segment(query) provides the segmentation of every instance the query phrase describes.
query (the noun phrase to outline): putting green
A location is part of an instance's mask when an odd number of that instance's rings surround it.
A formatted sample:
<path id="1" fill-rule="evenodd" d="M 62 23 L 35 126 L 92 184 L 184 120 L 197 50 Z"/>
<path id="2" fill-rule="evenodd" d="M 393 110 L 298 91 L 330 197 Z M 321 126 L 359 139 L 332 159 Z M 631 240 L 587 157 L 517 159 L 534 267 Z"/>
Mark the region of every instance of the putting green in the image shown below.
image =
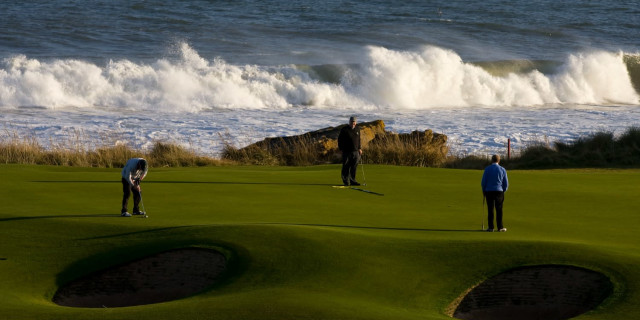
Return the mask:
<path id="1" fill-rule="evenodd" d="M 338 166 L 269 167 L 152 168 L 142 186 L 147 219 L 118 217 L 121 193 L 118 169 L 75 168 L 40 166 L 0 165 L 0 282 L 0 314 L 8 319 L 343 319 L 447 319 L 452 303 L 471 287 L 506 270 L 528 265 L 571 265 L 603 273 L 614 283 L 613 293 L 594 310 L 581 315 L 577 319 L 627 319 L 640 317 L 640 242 L 637 238 L 640 170 L 579 170 L 509 171 L 510 187 L 505 199 L 505 233 L 480 232 L 484 214 L 480 189 L 481 171 L 365 165 L 367 187 L 361 187 L 385 196 L 348 189 L 331 188 L 340 181 Z M 190 247 L 211 248 L 226 254 L 229 266 L 221 281 L 194 296 L 155 304 L 116 308 L 76 308 L 60 306 L 51 301 L 59 287 L 81 277 L 167 250 Z"/>

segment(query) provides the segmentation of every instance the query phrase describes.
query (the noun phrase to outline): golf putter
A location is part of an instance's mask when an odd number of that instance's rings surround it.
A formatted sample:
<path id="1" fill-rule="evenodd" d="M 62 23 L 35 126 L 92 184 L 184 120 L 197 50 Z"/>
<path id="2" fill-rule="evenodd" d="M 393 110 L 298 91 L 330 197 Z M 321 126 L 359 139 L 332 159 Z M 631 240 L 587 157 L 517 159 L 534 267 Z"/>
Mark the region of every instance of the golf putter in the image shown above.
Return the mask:
<path id="1" fill-rule="evenodd" d="M 142 217 L 144 218 L 148 218 L 146 210 L 144 206 L 142 195 L 140 192 L 140 200 L 143 211 L 143 213 L 144 213 Z"/>
<path id="2" fill-rule="evenodd" d="M 482 216 L 483 217 L 482 220 L 482 227 L 481 231 L 484 231 L 485 230 L 484 225 L 484 213 L 485 197 L 483 193 L 482 213 L 481 217 Z"/>
<path id="3" fill-rule="evenodd" d="M 140 189 L 140 203 L 142 207 L 142 211 L 144 214 L 143 213 L 142 218 L 148 218 L 146 210 L 144 206 L 144 204 L 142 195 L 142 191 Z M 138 179 L 138 186 L 140 186 L 140 183 Z"/>

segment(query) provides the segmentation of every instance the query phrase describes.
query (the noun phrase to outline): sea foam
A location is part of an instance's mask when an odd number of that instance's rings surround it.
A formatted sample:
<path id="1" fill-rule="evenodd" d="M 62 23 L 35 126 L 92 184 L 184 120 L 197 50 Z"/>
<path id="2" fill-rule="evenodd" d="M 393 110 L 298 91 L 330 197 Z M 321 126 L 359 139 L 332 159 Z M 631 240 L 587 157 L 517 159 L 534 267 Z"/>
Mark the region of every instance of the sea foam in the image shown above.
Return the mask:
<path id="1" fill-rule="evenodd" d="M 532 106 L 554 104 L 638 104 L 638 96 L 633 87 L 621 53 L 598 52 L 570 55 L 555 74 L 546 75 L 536 69 L 525 74 L 511 73 L 502 77 L 492 75 L 477 65 L 465 62 L 455 52 L 435 47 L 428 47 L 419 52 L 400 52 L 378 47 L 371 47 L 362 82 L 353 89 L 361 93 L 362 97 L 371 101 L 376 105 L 394 108 L 419 110 L 437 107 L 500 106 Z"/>
<path id="2" fill-rule="evenodd" d="M 467 107 L 524 107 L 565 104 L 626 105 L 638 104 L 639 97 L 633 86 L 621 52 L 588 52 L 572 54 L 551 73 L 544 73 L 535 69 L 525 73 L 511 73 L 501 76 L 493 75 L 478 65 L 465 61 L 454 51 L 437 47 L 427 47 L 414 51 L 397 51 L 379 47 L 369 47 L 362 60 L 344 67 L 338 82 L 322 81 L 312 75 L 308 69 L 293 65 L 278 66 L 234 65 L 220 59 L 206 60 L 184 42 L 177 57 L 160 59 L 151 64 L 137 63 L 127 60 L 110 61 L 102 67 L 79 59 L 40 61 L 20 55 L 5 59 L 0 70 L 0 107 L 40 106 L 50 109 L 69 107 L 82 108 L 107 108 L 169 112 L 195 112 L 220 109 L 245 109 L 284 110 L 301 106 L 319 109 L 377 110 L 426 110 L 434 108 Z"/>

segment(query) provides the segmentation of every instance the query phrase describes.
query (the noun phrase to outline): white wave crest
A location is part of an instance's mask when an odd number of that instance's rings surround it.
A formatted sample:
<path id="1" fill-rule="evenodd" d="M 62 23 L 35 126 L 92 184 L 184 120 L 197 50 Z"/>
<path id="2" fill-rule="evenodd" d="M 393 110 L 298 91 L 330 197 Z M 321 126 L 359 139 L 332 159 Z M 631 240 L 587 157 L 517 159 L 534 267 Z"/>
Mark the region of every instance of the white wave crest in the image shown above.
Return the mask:
<path id="1" fill-rule="evenodd" d="M 571 55 L 559 73 L 552 75 L 545 75 L 536 70 L 527 74 L 510 74 L 505 77 L 493 76 L 480 67 L 462 61 L 461 57 L 452 51 L 430 46 L 419 52 L 400 52 L 371 46 L 360 84 L 353 88 L 376 105 L 405 109 L 424 109 L 436 107 L 485 106 L 530 106 L 550 104 L 608 104 L 612 103 L 627 104 L 638 104 L 638 96 L 632 85 L 621 53 L 599 52 Z"/>
<path id="2" fill-rule="evenodd" d="M 149 110 L 196 112 L 205 109 L 220 108 L 267 109 L 282 109 L 297 105 L 312 105 L 335 106 L 350 99 L 341 87 L 311 80 L 307 74 L 290 67 L 269 68 L 252 65 L 236 66 L 219 59 L 208 61 L 202 58 L 186 44 L 181 45 L 181 59 L 174 61 L 162 59 L 151 65 L 137 64 L 127 60 L 109 62 L 104 68 L 85 62 L 74 60 L 57 60 L 50 62 L 42 62 L 20 55 L 4 60 L 5 67 L 0 70 L 0 106 L 41 106 L 53 109 L 70 106 L 77 107 L 105 106 Z"/>
<path id="3" fill-rule="evenodd" d="M 281 110 L 297 106 L 306 106 L 322 109 L 381 109 L 418 110 L 441 107 L 506 106 L 531 106 L 551 104 L 638 104 L 638 96 L 631 83 L 621 53 L 597 52 L 571 55 L 557 74 L 549 75 L 536 71 L 525 74 L 511 74 L 503 77 L 493 76 L 480 67 L 464 62 L 456 52 L 436 47 L 426 47 L 417 52 L 396 51 L 378 47 L 370 47 L 367 54 L 359 64 L 344 75 L 340 84 L 320 82 L 294 66 L 282 66 L 232 65 L 221 59 L 206 60 L 184 42 L 180 47 L 180 57 L 173 60 L 161 59 L 152 64 L 139 64 L 127 60 L 113 61 L 102 67 L 84 61 L 70 60 L 39 61 L 20 55 L 4 60 L 4 67 L 0 69 L 0 106 L 41 106 L 53 109 L 70 106 L 83 108 L 102 107 L 172 112 L 194 112 L 216 108 Z"/>

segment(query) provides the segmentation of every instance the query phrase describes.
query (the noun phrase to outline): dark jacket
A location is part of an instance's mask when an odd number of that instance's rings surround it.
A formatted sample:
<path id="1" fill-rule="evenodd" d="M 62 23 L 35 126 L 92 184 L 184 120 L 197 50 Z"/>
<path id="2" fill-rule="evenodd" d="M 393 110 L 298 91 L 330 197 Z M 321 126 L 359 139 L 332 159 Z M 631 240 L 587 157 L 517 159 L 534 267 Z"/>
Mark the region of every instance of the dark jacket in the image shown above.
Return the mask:
<path id="1" fill-rule="evenodd" d="M 348 125 L 341 129 L 338 139 L 338 148 L 343 152 L 352 152 L 357 151 L 361 149 L 360 132 L 360 128 L 357 126 L 353 129 Z"/>

